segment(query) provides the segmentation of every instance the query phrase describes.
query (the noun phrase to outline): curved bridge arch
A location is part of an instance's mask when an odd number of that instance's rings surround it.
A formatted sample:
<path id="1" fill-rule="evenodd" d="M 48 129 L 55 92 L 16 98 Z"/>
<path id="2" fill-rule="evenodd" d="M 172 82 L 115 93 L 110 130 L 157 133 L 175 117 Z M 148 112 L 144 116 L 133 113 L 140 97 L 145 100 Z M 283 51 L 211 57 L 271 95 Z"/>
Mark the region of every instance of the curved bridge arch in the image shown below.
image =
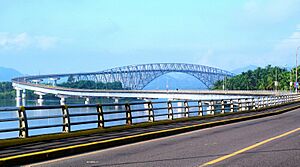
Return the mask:
<path id="1" fill-rule="evenodd" d="M 49 75 L 30 76 L 17 78 L 12 81 L 30 82 L 34 82 L 38 80 L 44 80 L 56 78 L 62 78 L 67 77 L 69 81 L 92 80 L 98 82 L 121 82 L 123 87 L 128 89 L 139 90 L 143 89 L 145 86 L 158 77 L 171 72 L 176 72 L 185 73 L 193 76 L 199 80 L 207 86 L 207 88 L 211 88 L 216 81 L 224 79 L 226 77 L 231 77 L 235 75 L 227 71 L 216 68 L 200 65 L 193 64 L 175 63 L 157 63 L 153 64 L 149 64 L 133 65 L 114 68 L 98 72 L 88 73 L 59 74 Z"/>
<path id="2" fill-rule="evenodd" d="M 155 64 L 147 64 L 127 66 L 110 69 L 105 71 L 106 72 L 112 74 L 112 76 L 107 76 L 109 75 L 104 76 L 103 74 L 98 76 L 100 81 L 103 81 L 104 78 L 108 79 L 110 82 L 117 81 L 121 82 L 125 88 L 135 89 L 139 90 L 144 88 L 148 84 L 155 79 L 165 74 L 172 72 L 176 72 L 185 73 L 193 76 L 203 83 L 209 89 L 216 81 L 224 79 L 226 77 L 232 77 L 234 74 L 227 71 L 216 68 L 200 65 L 193 64 L 173 63 L 157 63 Z"/>

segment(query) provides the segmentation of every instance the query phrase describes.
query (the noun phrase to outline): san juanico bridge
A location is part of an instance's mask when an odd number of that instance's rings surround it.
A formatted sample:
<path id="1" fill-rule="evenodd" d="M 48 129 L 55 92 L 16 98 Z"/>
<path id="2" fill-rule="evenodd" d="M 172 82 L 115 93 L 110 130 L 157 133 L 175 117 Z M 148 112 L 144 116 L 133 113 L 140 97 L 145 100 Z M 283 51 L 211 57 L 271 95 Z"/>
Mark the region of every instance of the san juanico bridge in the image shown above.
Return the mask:
<path id="1" fill-rule="evenodd" d="M 169 98 L 176 97 L 180 98 L 180 96 L 170 96 L 163 92 L 163 93 L 152 91 L 129 91 L 130 90 L 141 90 L 152 81 L 162 75 L 172 72 L 179 72 L 188 74 L 193 76 L 199 80 L 208 88 L 209 88 L 217 81 L 232 77 L 234 74 L 223 70 L 201 65 L 173 63 L 164 63 L 160 64 L 151 64 L 135 65 L 120 67 L 98 72 L 88 73 L 61 74 L 23 77 L 13 79 L 13 86 L 16 90 L 17 106 L 20 106 L 23 98 L 23 102 L 26 97 L 25 92 L 28 90 L 36 91 L 34 92 L 39 95 L 39 102 L 43 103 L 43 95 L 50 93 L 60 97 L 63 105 L 66 97 L 70 96 L 87 97 L 86 103 L 88 103 L 88 97 L 124 97 L 157 98 Z M 65 89 L 60 87 L 56 87 L 58 80 L 74 82 L 83 81 L 105 82 L 103 83 L 112 82 L 120 82 L 123 88 L 127 89 L 128 91 L 112 91 L 79 90 Z"/>
<path id="2" fill-rule="evenodd" d="M 124 0 L 104 1 L 25 1 L 11 0 L 0 2 L 0 167 L 23 166 L 40 167 L 234 167 L 300 167 L 300 101 L 299 86 L 300 74 L 298 57 L 300 52 L 300 0 L 248 0 L 232 1 L 190 0 L 182 1 L 174 0 L 152 1 Z"/>
<path id="3" fill-rule="evenodd" d="M 147 166 L 151 164 L 159 164 L 159 166 L 206 166 L 225 163 L 226 166 L 231 164 L 230 159 L 235 156 L 240 156 L 249 151 L 274 140 L 279 140 L 290 134 L 298 133 L 300 128 L 285 132 L 285 127 L 277 123 L 264 123 L 268 116 L 276 118 L 287 123 L 295 121 L 297 112 L 299 95 L 290 92 L 272 91 L 212 90 L 143 90 L 144 87 L 156 78 L 171 72 L 179 72 L 188 74 L 198 79 L 209 89 L 215 82 L 228 80 L 236 74 L 216 68 L 201 65 L 176 63 L 146 64 L 119 67 L 98 72 L 82 73 L 58 74 L 27 76 L 12 79 L 13 86 L 16 91 L 16 107 L 1 108 L 0 112 L 5 114 L 0 120 L 3 128 L 0 129 L 0 137 L 1 149 L 0 164 L 6 166 L 40 162 L 35 166 L 52 165 L 59 166 L 69 164 L 76 166 L 96 165 L 113 166 Z M 81 81 L 88 81 L 106 83 L 120 82 L 124 89 L 116 90 L 82 89 L 65 87 L 61 87 L 59 83 L 77 83 Z M 266 124 L 262 129 L 279 125 L 281 130 L 275 132 L 278 136 L 267 138 L 273 133 L 260 134 L 258 139 L 241 132 L 246 131 L 252 131 L 254 124 Z M 232 129 L 228 133 L 234 133 L 236 127 L 241 127 L 241 130 L 224 141 L 231 143 L 235 141 L 246 148 L 233 146 L 229 149 L 223 148 L 224 144 L 212 136 L 220 129 L 227 137 L 226 129 Z M 29 90 L 38 95 L 37 106 L 26 106 L 26 94 Z M 92 104 L 89 98 L 113 98 L 115 103 Z M 61 102 L 57 105 L 44 105 L 47 100 L 47 94 L 52 94 Z M 68 104 L 67 98 L 75 98 L 73 97 L 85 99 L 83 104 Z M 186 158 L 178 159 L 178 153 L 173 150 L 179 147 L 184 147 L 183 152 L 188 153 Z M 179 140 L 185 142 L 177 142 L 174 146 L 166 145 L 159 151 L 157 145 Z M 151 160 L 151 155 L 156 152 L 167 151 L 170 155 L 155 157 Z M 250 144 L 253 139 L 257 143 L 246 147 L 249 143 L 234 138 L 242 138 L 249 139 Z M 189 153 L 195 154 L 200 148 L 201 152 L 205 150 L 210 154 L 204 152 L 197 156 L 190 157 Z M 213 155 L 223 149 L 228 150 L 228 154 Z M 52 161 L 45 161 L 70 155 L 70 158 Z M 122 98 L 132 98 L 137 99 L 125 102 L 118 102 Z M 215 143 L 210 146 L 201 143 L 206 140 Z M 134 152 L 134 156 L 119 156 L 123 154 L 128 155 L 127 151 Z M 196 149 L 185 146 L 187 142 L 193 145 Z M 105 151 L 84 154 L 84 152 L 103 150 Z M 149 139 L 156 139 L 150 142 L 142 142 Z M 199 144 L 198 135 L 203 136 Z M 255 123 L 247 126 L 248 121 Z M 173 160 L 165 157 L 177 157 Z M 147 152 L 140 152 L 140 147 Z M 114 157 L 107 157 L 110 153 Z M 138 143 L 131 146 L 127 144 Z M 221 148 L 216 149 L 214 145 Z M 230 124 L 226 126 L 219 125 Z M 119 148 L 109 150 L 115 147 Z"/>

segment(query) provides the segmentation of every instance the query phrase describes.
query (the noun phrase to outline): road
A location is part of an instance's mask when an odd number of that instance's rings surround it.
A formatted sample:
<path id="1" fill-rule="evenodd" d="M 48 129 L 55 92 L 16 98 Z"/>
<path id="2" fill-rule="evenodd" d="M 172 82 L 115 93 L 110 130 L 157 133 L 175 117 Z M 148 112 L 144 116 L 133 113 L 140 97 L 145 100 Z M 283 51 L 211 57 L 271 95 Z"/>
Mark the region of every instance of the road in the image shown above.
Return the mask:
<path id="1" fill-rule="evenodd" d="M 30 165 L 33 166 L 129 166 L 179 166 L 177 167 L 190 166 L 195 167 L 202 166 L 207 163 L 212 162 L 211 166 L 280 166 L 300 166 L 300 108 L 286 113 L 274 116 L 211 128 L 158 139 L 128 145 L 77 155 Z"/>

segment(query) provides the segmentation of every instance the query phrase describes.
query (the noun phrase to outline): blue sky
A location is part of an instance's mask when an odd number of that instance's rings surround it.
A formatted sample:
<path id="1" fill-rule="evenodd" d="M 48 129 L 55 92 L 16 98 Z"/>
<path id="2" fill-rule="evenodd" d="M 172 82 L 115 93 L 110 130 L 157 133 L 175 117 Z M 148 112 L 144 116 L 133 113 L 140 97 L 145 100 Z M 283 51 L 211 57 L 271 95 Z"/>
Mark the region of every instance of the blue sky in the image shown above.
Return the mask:
<path id="1" fill-rule="evenodd" d="M 50 0 L 46 1 L 40 0 L 23 1 L 11 0 L 0 0 L 0 66 L 14 68 L 25 74 L 41 74 L 98 71 L 114 67 L 135 64 L 165 62 L 176 62 L 200 64 L 231 70 L 249 65 L 264 66 L 268 64 L 283 66 L 295 66 L 296 47 L 300 45 L 300 0 L 230 0 L 153 0 L 97 0 L 93 1 L 65 0 Z"/>

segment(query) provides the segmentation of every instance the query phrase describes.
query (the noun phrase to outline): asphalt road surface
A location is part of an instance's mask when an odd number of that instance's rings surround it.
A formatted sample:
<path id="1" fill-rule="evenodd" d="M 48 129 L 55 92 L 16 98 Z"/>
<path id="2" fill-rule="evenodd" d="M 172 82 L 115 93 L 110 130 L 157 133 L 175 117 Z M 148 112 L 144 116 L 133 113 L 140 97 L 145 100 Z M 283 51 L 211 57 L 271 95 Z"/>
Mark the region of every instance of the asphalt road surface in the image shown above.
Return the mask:
<path id="1" fill-rule="evenodd" d="M 244 166 L 281 166 L 300 166 L 300 108 L 286 113 L 274 116 L 211 128 L 153 140 L 102 150 L 63 158 L 30 165 L 31 166 L 118 166 L 124 166 L 128 167 L 137 166 L 171 166 L 186 167 L 190 166 L 195 167 L 207 165 L 207 162 L 211 164 L 207 166 L 235 166 L 239 167 Z"/>

